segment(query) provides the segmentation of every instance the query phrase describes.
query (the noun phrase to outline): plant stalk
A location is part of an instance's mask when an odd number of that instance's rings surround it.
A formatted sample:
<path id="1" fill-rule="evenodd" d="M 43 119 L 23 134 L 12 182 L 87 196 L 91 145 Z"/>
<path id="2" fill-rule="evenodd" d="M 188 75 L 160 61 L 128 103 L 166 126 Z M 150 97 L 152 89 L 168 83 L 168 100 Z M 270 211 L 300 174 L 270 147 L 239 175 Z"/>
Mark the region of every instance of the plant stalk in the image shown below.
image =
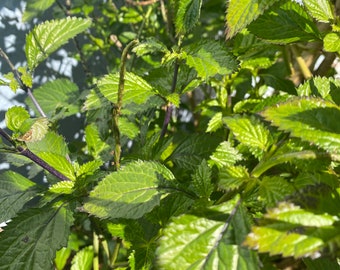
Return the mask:
<path id="1" fill-rule="evenodd" d="M 295 46 L 292 46 L 292 51 L 301 71 L 303 75 L 304 79 L 306 79 L 306 80 L 314 76 L 308 67 L 305 61 L 298 51 Z"/>

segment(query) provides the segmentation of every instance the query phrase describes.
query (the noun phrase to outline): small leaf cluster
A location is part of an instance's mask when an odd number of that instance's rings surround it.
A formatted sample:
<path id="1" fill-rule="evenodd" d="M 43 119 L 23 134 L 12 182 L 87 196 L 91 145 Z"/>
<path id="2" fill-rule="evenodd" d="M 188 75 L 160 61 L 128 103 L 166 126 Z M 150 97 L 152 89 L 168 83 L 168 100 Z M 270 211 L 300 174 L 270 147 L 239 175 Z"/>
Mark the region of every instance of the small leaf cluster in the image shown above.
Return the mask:
<path id="1" fill-rule="evenodd" d="M 2 48 L 0 54 L 13 69 L 0 82 L 15 91 L 21 89 L 27 94 L 26 107 L 14 106 L 5 113 L 6 130 L 0 128 L 0 155 L 13 166 L 31 166 L 28 175 L 18 173 L 13 169 L 0 173 L 0 221 L 7 224 L 0 233 L 0 269 L 280 269 L 285 266 L 296 269 L 339 269 L 340 233 L 339 193 L 340 129 L 337 121 L 340 116 L 340 83 L 331 64 L 340 54 L 339 19 L 335 4 L 328 0 L 281 1 L 275 0 L 244 0 L 124 1 L 74 1 L 72 6 L 54 1 L 28 1 L 23 19 L 29 21 L 53 9 L 57 18 L 37 23 L 27 34 L 25 49 L 27 65 L 16 69 Z M 40 85 L 33 83 L 41 64 L 71 40 L 77 46 L 69 52 L 84 67 L 84 77 L 79 81 L 61 76 Z M 66 138 L 63 122 L 73 115 L 82 122 L 78 137 L 72 140 Z"/>

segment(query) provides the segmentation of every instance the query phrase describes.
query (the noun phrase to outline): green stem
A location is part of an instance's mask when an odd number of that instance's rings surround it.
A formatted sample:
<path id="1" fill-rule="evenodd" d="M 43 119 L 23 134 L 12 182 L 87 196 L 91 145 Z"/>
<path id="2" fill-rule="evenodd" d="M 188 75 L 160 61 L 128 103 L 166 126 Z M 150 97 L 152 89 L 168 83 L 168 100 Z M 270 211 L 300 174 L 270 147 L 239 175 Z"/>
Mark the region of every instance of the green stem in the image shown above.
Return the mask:
<path id="1" fill-rule="evenodd" d="M 110 261 L 110 267 L 113 268 L 114 268 L 116 261 L 118 257 L 119 251 L 122 243 L 122 239 L 121 238 L 117 238 L 116 240 L 116 244 L 113 251 Z"/>
<path id="2" fill-rule="evenodd" d="M 295 46 L 292 46 L 292 51 L 302 73 L 305 79 L 309 79 L 310 78 L 314 76 L 308 67 L 305 61 L 298 51 Z"/>
<path id="3" fill-rule="evenodd" d="M 95 231 L 93 231 L 93 247 L 94 251 L 93 266 L 93 270 L 99 270 L 99 238 Z"/>
<path id="4" fill-rule="evenodd" d="M 115 166 L 118 171 L 120 167 L 121 147 L 120 133 L 119 126 L 119 118 L 121 114 L 121 111 L 123 103 L 123 98 L 125 83 L 126 63 L 129 50 L 139 42 L 137 40 L 133 40 L 125 47 L 122 53 L 120 67 L 120 73 L 118 91 L 117 103 L 115 105 L 113 111 L 113 130 L 115 141 L 115 149 L 114 156 Z"/>

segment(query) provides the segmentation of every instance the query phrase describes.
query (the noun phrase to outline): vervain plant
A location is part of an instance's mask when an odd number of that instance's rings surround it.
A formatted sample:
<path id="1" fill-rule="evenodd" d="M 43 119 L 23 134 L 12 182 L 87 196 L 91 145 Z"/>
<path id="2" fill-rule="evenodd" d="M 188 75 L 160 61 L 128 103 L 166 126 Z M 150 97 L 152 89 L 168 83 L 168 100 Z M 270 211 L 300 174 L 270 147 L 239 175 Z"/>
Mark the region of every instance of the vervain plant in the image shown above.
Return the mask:
<path id="1" fill-rule="evenodd" d="M 339 269 L 340 225 L 340 188 L 339 184 L 340 138 L 340 85 L 332 65 L 340 51 L 339 1 L 319 0 L 290 1 L 268 0 L 250 0 L 116 1 L 68 1 L 64 6 L 60 1 L 29 0 L 23 19 L 29 21 L 47 10 L 54 10 L 55 19 L 37 23 L 27 34 L 25 49 L 27 65 L 15 67 L 5 50 L 0 49 L 3 64 L 8 64 L 12 72 L 2 75 L 1 84 L 10 87 L 14 92 L 21 88 L 27 94 L 26 107 L 16 106 L 10 108 L 5 115 L 6 129 L 0 129 L 0 148 L 2 160 L 17 166 L 30 165 L 28 177 L 9 169 L 0 174 L 0 222 L 8 223 L 0 234 L 0 269 L 245 269 Z M 40 85 L 34 84 L 38 66 L 71 39 L 77 50 L 73 53 L 85 70 L 80 87 L 69 78 L 58 77 Z M 66 142 L 60 122 L 77 114 L 84 123 L 78 139 Z M 97 61 L 106 68 L 106 74 L 96 72 Z"/>

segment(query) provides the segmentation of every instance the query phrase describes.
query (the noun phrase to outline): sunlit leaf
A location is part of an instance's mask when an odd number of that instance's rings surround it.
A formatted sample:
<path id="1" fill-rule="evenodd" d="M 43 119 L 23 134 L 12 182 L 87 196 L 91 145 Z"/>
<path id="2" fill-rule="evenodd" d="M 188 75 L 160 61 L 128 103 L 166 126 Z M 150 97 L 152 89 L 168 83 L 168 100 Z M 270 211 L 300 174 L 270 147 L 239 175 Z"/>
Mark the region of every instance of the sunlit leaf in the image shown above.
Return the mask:
<path id="1" fill-rule="evenodd" d="M 25 121 L 30 118 L 30 116 L 28 112 L 22 107 L 18 106 L 15 106 L 8 109 L 5 115 L 5 122 L 8 129 L 18 132 L 20 129 L 20 128 Z"/>
<path id="2" fill-rule="evenodd" d="M 325 22 L 326 23 L 332 21 L 334 18 L 333 11 L 331 7 L 330 2 L 329 0 L 303 0 L 303 3 L 312 17 L 321 22 Z"/>

